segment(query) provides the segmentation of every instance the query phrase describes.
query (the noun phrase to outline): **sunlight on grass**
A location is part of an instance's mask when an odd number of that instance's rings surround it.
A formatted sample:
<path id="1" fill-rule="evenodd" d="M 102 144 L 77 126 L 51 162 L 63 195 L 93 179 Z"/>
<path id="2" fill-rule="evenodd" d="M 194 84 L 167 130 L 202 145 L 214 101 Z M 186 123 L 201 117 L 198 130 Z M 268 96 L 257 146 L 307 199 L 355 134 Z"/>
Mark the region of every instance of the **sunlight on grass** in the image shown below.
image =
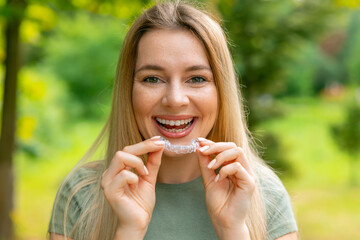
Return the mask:
<path id="1" fill-rule="evenodd" d="M 18 239 L 45 239 L 53 203 L 55 198 L 56 192 L 62 180 L 66 175 L 79 160 L 90 146 L 100 131 L 102 125 L 97 123 L 78 123 L 66 132 L 64 136 L 60 136 L 66 144 L 58 146 L 48 146 L 46 154 L 42 154 L 45 158 L 31 160 L 26 156 L 22 154 L 18 154 L 15 158 L 16 174 L 17 178 L 16 187 L 16 194 L 17 198 L 15 202 L 15 211 L 13 215 L 15 224 L 15 229 Z"/>
<path id="2" fill-rule="evenodd" d="M 283 180 L 293 200 L 294 209 L 298 222 L 301 238 L 306 240 L 315 239 L 333 240 L 338 239 L 347 240 L 360 239 L 360 232 L 357 225 L 360 221 L 360 209 L 359 205 L 360 193 L 360 188 L 356 186 L 350 187 L 349 182 L 349 168 L 350 157 L 339 149 L 334 142 L 330 130 L 330 126 L 342 120 L 344 111 L 342 102 L 325 101 L 320 99 L 288 99 L 279 103 L 286 113 L 284 117 L 266 122 L 259 128 L 263 131 L 269 131 L 276 134 L 287 149 L 286 158 L 292 165 L 295 171 L 295 175 Z M 356 164 L 356 169 L 360 169 L 360 163 Z"/>
<path id="3" fill-rule="evenodd" d="M 342 105 L 335 102 L 311 101 L 311 99 L 303 102 L 304 103 L 290 101 L 286 103 L 281 103 L 286 112 L 286 116 L 281 119 L 277 119 L 267 122 L 260 127 L 276 134 L 287 149 L 287 158 L 294 167 L 296 176 L 294 183 L 298 187 L 303 187 L 326 186 L 329 184 L 342 185 L 347 183 L 349 168 L 349 156 L 339 150 L 333 141 L 330 129 L 331 125 L 340 121 L 342 117 Z M 292 183 L 292 179 L 288 179 L 289 183 Z"/>
<path id="4" fill-rule="evenodd" d="M 316 188 L 296 191 L 296 192 L 292 197 L 302 239 L 306 240 L 311 239 L 325 239 L 329 240 L 346 239 L 351 240 L 360 239 L 360 232 L 357 225 L 360 221 L 360 205 L 359 207 L 360 192 L 360 188 L 333 188 L 329 187 L 327 188 Z"/>

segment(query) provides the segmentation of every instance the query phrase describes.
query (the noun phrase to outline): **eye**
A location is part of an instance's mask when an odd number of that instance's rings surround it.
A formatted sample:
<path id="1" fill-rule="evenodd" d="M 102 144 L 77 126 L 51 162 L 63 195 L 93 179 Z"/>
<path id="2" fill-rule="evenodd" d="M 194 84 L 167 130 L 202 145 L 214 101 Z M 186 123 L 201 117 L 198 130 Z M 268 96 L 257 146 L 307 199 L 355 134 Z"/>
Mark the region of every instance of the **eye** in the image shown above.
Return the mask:
<path id="1" fill-rule="evenodd" d="M 202 77 L 194 77 L 189 80 L 187 81 L 190 83 L 196 83 L 194 84 L 199 83 L 197 84 L 202 83 L 208 81 Z"/>
<path id="2" fill-rule="evenodd" d="M 143 79 L 143 82 L 151 83 L 152 84 L 159 83 L 161 80 L 159 78 L 152 76 L 150 77 L 145 77 L 147 78 Z"/>

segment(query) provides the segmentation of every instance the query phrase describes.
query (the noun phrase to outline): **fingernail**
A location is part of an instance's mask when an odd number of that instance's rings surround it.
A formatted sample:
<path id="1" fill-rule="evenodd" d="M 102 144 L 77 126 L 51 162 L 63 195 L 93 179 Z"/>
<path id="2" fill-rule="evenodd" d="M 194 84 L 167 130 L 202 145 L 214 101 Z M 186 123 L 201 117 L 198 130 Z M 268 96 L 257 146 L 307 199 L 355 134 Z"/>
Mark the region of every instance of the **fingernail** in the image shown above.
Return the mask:
<path id="1" fill-rule="evenodd" d="M 218 182 L 218 181 L 220 177 L 219 173 L 215 178 L 215 180 L 213 181 L 217 182 Z"/>
<path id="2" fill-rule="evenodd" d="M 214 165 L 216 163 L 216 159 L 214 159 L 208 164 L 208 168 L 211 169 Z"/>
<path id="3" fill-rule="evenodd" d="M 145 175 L 149 175 L 149 172 L 147 168 L 146 167 L 145 165 L 144 167 Z"/>
<path id="4" fill-rule="evenodd" d="M 198 140 L 201 141 L 206 141 L 208 140 L 202 137 L 198 137 Z"/>
<path id="5" fill-rule="evenodd" d="M 155 136 L 151 138 L 149 139 L 151 140 L 155 140 L 160 139 L 160 136 Z"/>
<path id="6" fill-rule="evenodd" d="M 204 146 L 200 148 L 199 149 L 200 152 L 203 152 L 209 148 L 209 146 L 207 145 L 205 146 Z"/>
<path id="7" fill-rule="evenodd" d="M 156 142 L 152 142 L 156 145 L 161 146 L 165 145 L 165 142 L 163 141 L 154 141 Z"/>

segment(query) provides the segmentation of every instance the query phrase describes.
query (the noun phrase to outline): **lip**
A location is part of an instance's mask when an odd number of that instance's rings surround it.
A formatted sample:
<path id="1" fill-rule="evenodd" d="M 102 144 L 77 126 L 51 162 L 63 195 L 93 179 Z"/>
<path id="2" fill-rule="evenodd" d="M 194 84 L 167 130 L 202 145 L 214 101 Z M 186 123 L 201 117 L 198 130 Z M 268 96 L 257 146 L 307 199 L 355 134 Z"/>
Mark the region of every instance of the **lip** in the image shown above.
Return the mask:
<path id="1" fill-rule="evenodd" d="M 153 118 L 154 124 L 155 124 L 160 133 L 164 136 L 168 138 L 181 138 L 186 136 L 190 134 L 190 133 L 194 127 L 198 119 L 199 118 L 189 115 L 180 115 L 176 116 L 172 115 L 173 116 L 167 115 L 158 115 L 154 117 Z M 193 122 L 189 128 L 188 127 L 185 131 L 178 133 L 174 132 L 168 132 L 161 128 L 158 124 L 156 120 L 156 117 L 163 119 L 170 120 L 184 120 L 189 118 L 193 118 Z"/>

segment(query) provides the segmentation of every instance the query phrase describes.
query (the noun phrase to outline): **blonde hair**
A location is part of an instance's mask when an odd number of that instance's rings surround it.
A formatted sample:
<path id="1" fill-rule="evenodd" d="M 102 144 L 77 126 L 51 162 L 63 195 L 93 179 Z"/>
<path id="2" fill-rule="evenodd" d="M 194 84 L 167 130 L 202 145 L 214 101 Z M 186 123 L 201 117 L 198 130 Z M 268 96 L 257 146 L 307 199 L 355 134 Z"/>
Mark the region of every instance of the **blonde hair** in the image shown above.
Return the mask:
<path id="1" fill-rule="evenodd" d="M 116 218 L 105 198 L 100 186 L 101 174 L 108 166 L 115 153 L 126 146 L 143 140 L 137 127 L 131 102 L 132 96 L 132 85 L 137 53 L 137 44 L 144 33 L 153 29 L 186 29 L 194 34 L 204 45 L 214 77 L 218 92 L 219 110 L 217 120 L 208 137 L 214 141 L 233 142 L 243 148 L 250 160 L 252 166 L 256 172 L 262 171 L 268 175 L 273 174 L 258 156 L 255 150 L 251 145 L 250 133 L 246 125 L 246 119 L 243 107 L 241 95 L 231 56 L 229 51 L 225 34 L 220 25 L 204 11 L 193 7 L 180 1 L 159 3 L 146 11 L 134 22 L 127 34 L 119 58 L 113 92 L 112 108 L 109 119 L 93 145 L 88 152 L 63 182 L 59 190 L 60 193 L 75 172 L 78 173 L 82 169 L 86 169 L 92 173 L 79 178 L 68 199 L 64 212 L 64 234 L 68 237 L 80 240 L 102 239 L 107 240 L 113 239 L 116 226 Z M 266 238 L 266 218 L 263 198 L 258 187 L 253 196 L 250 212 L 246 222 L 251 234 L 251 239 L 262 240 Z M 80 207 L 85 210 L 79 217 L 73 229 L 66 229 L 66 225 L 69 206 L 75 194 L 83 189 L 87 190 L 82 194 L 83 198 Z M 105 137 L 108 137 L 105 161 L 92 162 L 84 164 L 94 153 L 101 143 L 105 141 Z M 59 195 L 55 202 L 54 210 L 59 199 Z M 53 224 L 55 220 L 55 214 L 53 214 Z"/>

